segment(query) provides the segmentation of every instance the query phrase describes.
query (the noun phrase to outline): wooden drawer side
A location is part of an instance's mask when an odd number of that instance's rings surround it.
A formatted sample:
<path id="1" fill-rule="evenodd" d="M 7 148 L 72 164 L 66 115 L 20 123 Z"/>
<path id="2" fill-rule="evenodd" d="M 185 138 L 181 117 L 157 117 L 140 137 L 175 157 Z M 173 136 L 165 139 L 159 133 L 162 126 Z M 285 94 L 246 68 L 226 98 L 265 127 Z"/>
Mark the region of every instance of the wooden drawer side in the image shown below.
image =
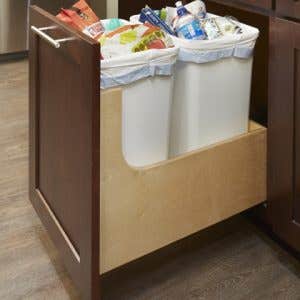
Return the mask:
<path id="1" fill-rule="evenodd" d="M 247 209 L 266 200 L 266 129 L 256 124 L 251 124 L 249 133 L 181 156 L 173 159 L 144 168 L 131 168 L 123 158 L 121 140 L 121 90 L 113 90 L 102 94 L 101 103 L 101 159 L 100 247 L 101 262 L 99 273 L 103 273 L 151 252 Z"/>

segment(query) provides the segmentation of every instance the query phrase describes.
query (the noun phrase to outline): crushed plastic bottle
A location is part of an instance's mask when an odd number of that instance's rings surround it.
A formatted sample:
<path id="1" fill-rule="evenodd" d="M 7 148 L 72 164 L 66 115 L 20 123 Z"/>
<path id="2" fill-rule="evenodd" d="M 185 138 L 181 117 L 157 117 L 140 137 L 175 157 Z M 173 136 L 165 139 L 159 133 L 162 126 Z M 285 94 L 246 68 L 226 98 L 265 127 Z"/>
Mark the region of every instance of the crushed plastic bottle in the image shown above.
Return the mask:
<path id="1" fill-rule="evenodd" d="M 193 40 L 201 40 L 206 39 L 206 35 L 204 31 L 201 27 L 199 19 L 193 15 L 183 6 L 182 1 L 177 1 L 176 3 L 178 19 L 175 26 L 175 30 L 177 34 L 178 37 L 181 38 Z"/>
<path id="2" fill-rule="evenodd" d="M 201 19 L 205 19 L 207 15 L 206 7 L 205 3 L 201 0 L 196 0 L 191 2 L 185 7 L 189 7 L 187 8 L 190 13 L 200 18 Z"/>

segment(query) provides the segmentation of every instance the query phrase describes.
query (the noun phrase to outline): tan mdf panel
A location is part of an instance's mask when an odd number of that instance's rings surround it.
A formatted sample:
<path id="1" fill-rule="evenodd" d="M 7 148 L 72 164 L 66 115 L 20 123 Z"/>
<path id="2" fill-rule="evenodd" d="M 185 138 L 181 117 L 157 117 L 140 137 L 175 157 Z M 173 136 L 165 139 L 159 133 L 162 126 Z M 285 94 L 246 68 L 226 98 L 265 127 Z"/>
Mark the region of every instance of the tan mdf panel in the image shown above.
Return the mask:
<path id="1" fill-rule="evenodd" d="M 122 122 L 121 118 L 122 106 L 122 94 L 121 90 L 116 89 L 103 92 L 101 96 L 101 189 L 100 260 L 100 270 L 101 274 L 187 236 L 258 204 L 266 200 L 266 129 L 257 124 L 251 122 L 249 133 L 181 156 L 167 161 L 143 168 L 134 168 L 129 166 L 124 159 L 122 152 Z"/>

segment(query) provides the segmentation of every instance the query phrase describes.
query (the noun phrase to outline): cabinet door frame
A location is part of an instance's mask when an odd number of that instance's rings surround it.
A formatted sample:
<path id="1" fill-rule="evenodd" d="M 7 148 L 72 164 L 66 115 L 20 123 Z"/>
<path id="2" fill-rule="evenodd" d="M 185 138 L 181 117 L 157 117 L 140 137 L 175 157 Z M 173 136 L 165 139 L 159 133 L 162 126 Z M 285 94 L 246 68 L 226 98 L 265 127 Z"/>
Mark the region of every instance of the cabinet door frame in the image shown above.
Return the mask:
<path id="1" fill-rule="evenodd" d="M 276 0 L 276 12 L 280 15 L 300 20 L 300 2 L 295 0 Z"/>
<path id="2" fill-rule="evenodd" d="M 237 0 L 240 2 L 244 4 L 265 9 L 272 9 L 273 5 L 273 1 L 271 0 Z"/>
<path id="3" fill-rule="evenodd" d="M 295 249 L 300 251 L 300 24 L 298 23 L 272 17 L 271 21 L 270 82 L 269 118 L 268 135 L 268 193 L 270 204 L 273 231 L 282 239 Z"/>

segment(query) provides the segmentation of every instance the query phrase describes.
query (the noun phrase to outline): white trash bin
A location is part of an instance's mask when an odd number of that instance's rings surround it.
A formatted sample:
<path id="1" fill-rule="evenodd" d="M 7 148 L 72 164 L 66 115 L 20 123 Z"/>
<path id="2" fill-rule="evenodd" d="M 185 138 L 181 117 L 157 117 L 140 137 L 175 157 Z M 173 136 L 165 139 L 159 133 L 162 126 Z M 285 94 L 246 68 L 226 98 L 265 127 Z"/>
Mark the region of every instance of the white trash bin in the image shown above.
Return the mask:
<path id="1" fill-rule="evenodd" d="M 122 144 L 124 157 L 128 164 L 137 167 L 145 166 L 168 159 L 170 128 L 170 111 L 173 98 L 174 80 L 174 69 L 178 53 L 178 48 L 169 48 L 167 49 L 154 49 L 118 57 L 101 61 L 101 89 L 107 89 L 115 87 L 122 87 L 123 94 L 122 103 Z"/>
<path id="2" fill-rule="evenodd" d="M 222 141 L 247 132 L 248 129 L 253 52 L 259 32 L 256 28 L 241 24 L 244 33 L 237 35 L 229 35 L 213 40 L 192 41 L 173 37 L 174 44 L 180 48 L 175 77 L 175 88 L 171 124 L 170 149 L 170 158 L 214 143 Z"/>

